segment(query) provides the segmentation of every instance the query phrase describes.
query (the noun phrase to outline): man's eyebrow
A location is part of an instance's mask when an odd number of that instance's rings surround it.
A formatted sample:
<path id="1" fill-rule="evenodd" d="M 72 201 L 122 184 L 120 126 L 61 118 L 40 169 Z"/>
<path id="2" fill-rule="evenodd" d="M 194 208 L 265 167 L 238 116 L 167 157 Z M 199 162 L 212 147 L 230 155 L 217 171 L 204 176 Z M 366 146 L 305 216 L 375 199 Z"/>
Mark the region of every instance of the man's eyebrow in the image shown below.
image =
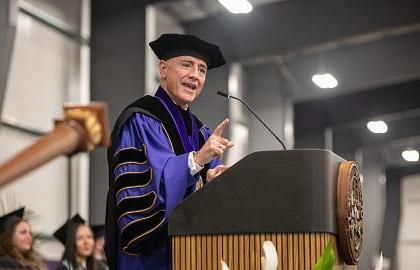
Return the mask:
<path id="1" fill-rule="evenodd" d="M 194 61 L 190 60 L 181 59 L 180 61 L 181 63 L 185 63 L 194 64 Z M 199 63 L 198 66 L 206 69 L 207 71 L 208 67 L 204 64 Z"/>
<path id="2" fill-rule="evenodd" d="M 194 64 L 193 63 L 193 61 L 191 60 L 186 60 L 182 59 L 179 61 L 186 63 Z"/>

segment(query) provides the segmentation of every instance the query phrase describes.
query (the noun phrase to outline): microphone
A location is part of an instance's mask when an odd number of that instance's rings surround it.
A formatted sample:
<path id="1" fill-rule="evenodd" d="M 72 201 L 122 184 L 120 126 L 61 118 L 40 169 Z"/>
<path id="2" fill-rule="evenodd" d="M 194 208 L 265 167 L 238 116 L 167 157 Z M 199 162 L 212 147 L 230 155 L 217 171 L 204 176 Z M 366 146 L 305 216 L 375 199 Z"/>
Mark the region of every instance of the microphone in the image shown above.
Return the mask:
<path id="1" fill-rule="evenodd" d="M 276 139 L 282 146 L 284 150 L 288 150 L 287 149 L 285 145 L 282 141 L 258 116 L 245 101 L 241 100 L 241 99 L 226 93 L 221 91 L 217 91 L 217 94 L 224 97 L 229 99 L 230 98 L 237 100 L 247 107 L 247 108 L 262 124 Z"/>

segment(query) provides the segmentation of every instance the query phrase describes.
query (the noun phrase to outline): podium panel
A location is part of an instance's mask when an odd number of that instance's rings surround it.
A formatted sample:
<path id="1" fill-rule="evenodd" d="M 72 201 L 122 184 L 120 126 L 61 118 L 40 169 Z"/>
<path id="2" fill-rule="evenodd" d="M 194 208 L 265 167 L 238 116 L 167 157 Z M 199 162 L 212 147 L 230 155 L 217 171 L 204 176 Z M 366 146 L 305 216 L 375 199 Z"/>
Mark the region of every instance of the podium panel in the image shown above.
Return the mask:
<path id="1" fill-rule="evenodd" d="M 270 151 L 253 153 L 238 162 L 217 178 L 189 196 L 174 209 L 169 221 L 169 233 L 172 238 L 172 247 L 173 269 L 209 270 L 214 269 L 221 269 L 221 260 L 225 261 L 231 270 L 250 270 L 261 269 L 262 246 L 265 240 L 271 241 L 276 248 L 279 262 L 278 269 L 312 269 L 330 241 L 332 242 L 335 255 L 335 269 L 357 269 L 357 264 L 360 258 L 362 242 L 363 204 L 360 178 L 355 162 L 347 161 L 328 150 L 309 149 L 304 150 Z"/>
<path id="2" fill-rule="evenodd" d="M 271 241 L 276 248 L 278 257 L 278 270 L 306 270 L 313 269 L 317 259 L 322 256 L 323 252 L 330 241 L 332 241 L 333 248 L 335 255 L 335 264 L 334 269 L 338 270 L 341 269 L 357 269 L 357 266 L 345 266 L 337 249 L 337 239 L 336 235 L 328 233 L 269 233 L 265 234 L 245 234 L 174 236 L 172 239 L 172 246 L 173 270 L 203 270 L 207 269 L 222 270 L 221 259 L 229 266 L 230 270 L 262 270 L 261 263 L 261 258 L 263 254 L 262 246 L 265 241 Z"/>

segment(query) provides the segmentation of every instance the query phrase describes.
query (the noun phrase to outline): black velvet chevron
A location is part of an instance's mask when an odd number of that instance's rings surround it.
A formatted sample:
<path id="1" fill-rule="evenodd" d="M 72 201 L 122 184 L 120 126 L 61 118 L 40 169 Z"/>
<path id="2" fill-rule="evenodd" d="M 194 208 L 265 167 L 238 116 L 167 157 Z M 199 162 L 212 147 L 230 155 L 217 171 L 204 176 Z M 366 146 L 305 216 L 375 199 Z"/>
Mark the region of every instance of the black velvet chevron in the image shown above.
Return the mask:
<path id="1" fill-rule="evenodd" d="M 152 171 L 150 167 L 149 168 L 149 169 L 143 172 L 134 172 L 124 173 L 118 176 L 115 180 L 115 189 L 116 193 L 125 188 L 143 186 L 145 186 L 149 184 L 151 180 L 152 176 Z"/>
<path id="2" fill-rule="evenodd" d="M 165 216 L 165 210 L 159 210 L 152 215 L 148 217 L 134 221 L 125 227 L 121 233 L 121 246 L 125 252 L 134 253 L 138 251 L 132 249 L 136 242 L 146 237 L 156 229 L 163 223 Z"/>
<path id="3" fill-rule="evenodd" d="M 143 163 L 147 162 L 147 159 L 145 151 L 143 146 L 141 149 L 131 148 L 122 149 L 115 154 L 112 161 L 113 165 L 114 168 L 123 163 L 130 162 Z"/>
<path id="4" fill-rule="evenodd" d="M 157 196 L 155 192 L 151 192 L 147 194 L 142 196 L 140 196 L 126 197 L 117 204 L 117 214 L 118 220 L 122 217 L 128 214 L 137 212 L 138 213 L 143 212 L 151 208 L 154 204 Z"/>

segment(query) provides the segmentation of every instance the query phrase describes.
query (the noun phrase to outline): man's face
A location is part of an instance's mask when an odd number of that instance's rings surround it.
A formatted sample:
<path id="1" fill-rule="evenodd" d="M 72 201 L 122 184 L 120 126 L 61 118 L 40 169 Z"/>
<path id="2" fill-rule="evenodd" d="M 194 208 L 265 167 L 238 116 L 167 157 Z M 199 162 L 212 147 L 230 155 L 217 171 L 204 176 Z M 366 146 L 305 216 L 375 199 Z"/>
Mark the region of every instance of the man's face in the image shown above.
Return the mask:
<path id="1" fill-rule="evenodd" d="M 165 61 L 161 61 L 159 65 L 162 83 L 162 87 L 165 88 L 175 103 L 183 107 L 194 101 L 200 94 L 205 81 L 207 70 L 207 66 L 205 62 L 198 58 L 190 56 L 178 56 Z"/>

